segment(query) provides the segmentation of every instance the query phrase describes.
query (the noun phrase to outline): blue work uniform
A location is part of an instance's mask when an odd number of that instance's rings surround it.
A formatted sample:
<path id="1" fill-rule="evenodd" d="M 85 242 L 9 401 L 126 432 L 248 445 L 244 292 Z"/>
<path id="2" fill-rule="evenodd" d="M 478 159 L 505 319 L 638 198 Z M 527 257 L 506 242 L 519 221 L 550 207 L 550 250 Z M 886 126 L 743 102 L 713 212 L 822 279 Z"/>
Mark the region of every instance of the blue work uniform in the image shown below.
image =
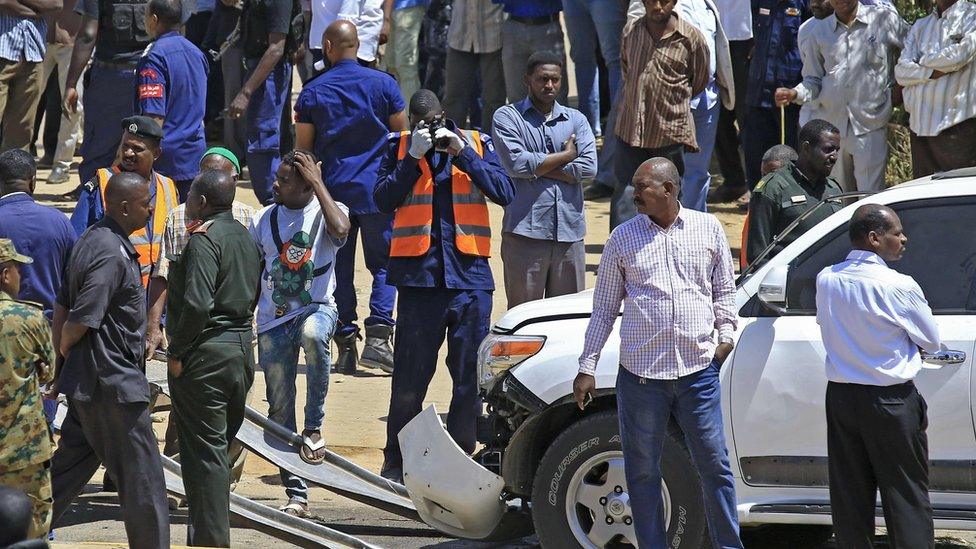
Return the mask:
<path id="1" fill-rule="evenodd" d="M 70 223 L 79 237 L 90 227 L 105 217 L 104 205 L 97 179 L 94 176 L 84 184 L 80 195 L 70 218 Z M 155 171 L 149 186 L 150 197 L 149 201 L 150 205 L 156 204 L 156 196 Z M 151 231 L 153 218 L 151 214 L 147 226 Z"/>
<path id="2" fill-rule="evenodd" d="M 387 426 L 387 442 L 384 451 L 384 470 L 402 468 L 402 461 L 397 434 L 420 411 L 428 387 L 436 368 L 438 351 L 446 335 L 448 348 L 447 363 L 453 382 L 452 398 L 447 421 L 447 430 L 464 451 L 473 452 L 476 442 L 476 421 L 481 407 L 477 379 L 477 349 L 489 330 L 494 283 L 487 257 L 462 254 L 457 250 L 452 189 L 452 171 L 455 167 L 468 174 L 473 184 L 491 201 L 504 207 L 515 198 L 515 186 L 496 156 L 490 137 L 481 133 L 483 157 L 466 145 L 456 157 L 431 151 L 425 156 L 432 170 L 434 184 L 430 244 L 425 254 L 415 257 L 390 257 L 388 279 L 399 291 L 397 309 L 398 327 L 395 334 L 392 391 Z M 390 136 L 373 195 L 377 206 L 382 212 L 393 213 L 407 198 L 421 174 L 418 161 L 408 154 L 398 161 L 399 133 Z M 457 132 L 452 122 L 447 127 Z"/>
<path id="3" fill-rule="evenodd" d="M 245 114 L 247 121 L 247 160 L 253 191 L 263 206 L 273 203 L 272 187 L 280 161 L 280 135 L 282 114 L 291 92 L 292 67 L 286 52 L 271 71 L 263 83 L 253 91 Z M 288 34 L 291 24 L 293 0 L 245 0 L 240 22 L 242 30 L 241 42 L 244 51 L 245 81 L 249 80 L 260 61 L 272 33 Z M 255 20 L 261 25 L 254 25 Z"/>
<path id="4" fill-rule="evenodd" d="M 295 109 L 297 122 L 315 126 L 314 152 L 322 162 L 323 178 L 333 198 L 349 207 L 351 227 L 346 245 L 339 250 L 336 260 L 336 287 L 335 296 L 340 324 L 336 332 L 340 336 L 346 336 L 356 331 L 356 292 L 354 284 L 355 253 L 357 234 L 361 230 L 366 265 L 374 279 L 370 298 L 370 315 L 364 320 L 364 325 L 394 325 L 393 308 L 397 291 L 387 282 L 387 263 L 389 256 L 392 221 L 389 211 L 383 213 L 374 202 L 373 194 L 379 167 L 386 150 L 389 118 L 406 107 L 395 80 L 386 73 L 362 66 L 354 60 L 343 60 L 336 63 L 331 69 L 307 83 L 297 99 Z"/>
<path id="5" fill-rule="evenodd" d="M 163 118 L 163 138 L 161 143 L 162 153 L 154 164 L 154 169 L 161 174 L 169 177 L 176 182 L 181 202 L 185 201 L 190 184 L 199 171 L 199 163 L 206 149 L 206 143 L 203 122 L 206 108 L 207 81 L 209 70 L 209 63 L 204 53 L 176 31 L 170 31 L 160 36 L 149 47 L 139 61 L 136 71 L 138 81 L 135 111 L 140 114 Z"/>
<path id="6" fill-rule="evenodd" d="M 798 31 L 802 22 L 811 16 L 808 0 L 752 0 L 753 29 L 755 42 L 754 52 L 750 62 L 746 95 L 746 120 L 742 136 L 746 165 L 746 175 L 750 188 L 754 187 L 761 177 L 761 158 L 768 149 L 781 142 L 781 111 L 775 104 L 774 95 L 778 87 L 792 88 L 802 80 L 801 72 L 802 66 L 798 44 Z M 792 103 L 785 108 L 785 143 L 796 149 L 800 106 Z"/>

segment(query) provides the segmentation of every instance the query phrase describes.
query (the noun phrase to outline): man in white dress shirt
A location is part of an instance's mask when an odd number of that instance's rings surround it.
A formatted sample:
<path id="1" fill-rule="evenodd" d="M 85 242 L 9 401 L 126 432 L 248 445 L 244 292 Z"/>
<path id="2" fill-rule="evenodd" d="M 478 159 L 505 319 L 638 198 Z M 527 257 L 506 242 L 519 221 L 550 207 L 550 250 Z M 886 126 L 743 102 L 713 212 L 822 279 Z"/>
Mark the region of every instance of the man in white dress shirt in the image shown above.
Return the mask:
<path id="1" fill-rule="evenodd" d="M 660 156 L 642 163 L 633 176 L 634 202 L 638 215 L 618 226 L 609 237 L 600 262 L 591 318 L 587 330 L 573 393 L 581 409 L 594 389 L 596 365 L 623 303 L 616 395 L 626 478 L 637 540 L 631 540 L 641 547 L 657 549 L 679 544 L 679 537 L 669 538 L 665 528 L 661 488 L 661 453 L 672 415 L 682 430 L 700 479 L 711 546 L 724 549 L 741 548 L 733 482 L 724 436 L 719 383 L 720 368 L 732 350 L 736 318 L 732 259 L 723 227 L 715 216 L 682 207 L 678 199 L 682 184 L 675 165 Z"/>
<path id="2" fill-rule="evenodd" d="M 902 258 L 907 240 L 897 213 L 885 206 L 869 204 L 855 210 L 849 230 L 853 249 L 843 262 L 826 268 L 817 276 L 817 317 L 826 351 L 828 456 L 831 507 L 838 548 L 873 548 L 876 492 L 880 489 L 890 546 L 918 549 L 935 546 L 932 512 L 928 494 L 928 459 L 926 403 L 912 382 L 922 365 L 920 350 L 935 352 L 941 348 L 937 324 L 920 287 L 912 278 L 888 268 L 886 263 Z"/>

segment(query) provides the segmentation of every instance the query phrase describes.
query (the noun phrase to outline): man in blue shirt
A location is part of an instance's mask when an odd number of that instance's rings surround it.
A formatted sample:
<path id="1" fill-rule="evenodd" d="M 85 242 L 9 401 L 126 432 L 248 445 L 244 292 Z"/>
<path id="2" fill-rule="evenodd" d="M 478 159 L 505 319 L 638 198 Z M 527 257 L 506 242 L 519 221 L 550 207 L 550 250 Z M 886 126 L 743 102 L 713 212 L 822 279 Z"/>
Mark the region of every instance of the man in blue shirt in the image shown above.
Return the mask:
<path id="1" fill-rule="evenodd" d="M 207 56 L 180 34 L 181 16 L 181 0 L 151 0 L 146 11 L 145 23 L 148 32 L 155 40 L 140 59 L 136 69 L 138 81 L 136 111 L 156 120 L 163 128 L 162 152 L 154 167 L 156 171 L 173 179 L 179 192 L 180 202 L 185 201 L 191 182 L 199 171 L 198 162 L 206 149 L 203 121 L 206 108 L 207 81 L 209 68 Z"/>
<path id="2" fill-rule="evenodd" d="M 403 100 L 395 81 L 387 74 L 361 65 L 356 61 L 359 44 L 356 27 L 349 21 L 339 20 L 329 25 L 324 35 L 324 50 L 332 68 L 308 83 L 295 102 L 297 149 L 312 150 L 322 162 L 323 177 L 331 195 L 349 208 L 351 226 L 347 244 L 339 250 L 336 261 L 336 302 L 340 321 L 334 337 L 339 350 L 335 367 L 342 373 L 354 373 L 357 362 L 392 372 L 393 357 L 390 345 L 394 322 L 392 313 L 397 291 L 386 281 L 393 216 L 382 212 L 373 201 L 373 190 L 377 180 L 377 172 L 385 149 L 387 132 L 407 130 L 407 121 Z M 357 358 L 356 339 L 358 334 L 354 272 L 356 237 L 361 230 L 366 265 L 373 277 L 369 316 L 365 320 L 366 341 L 362 357 Z"/>
<path id="3" fill-rule="evenodd" d="M 802 65 L 798 45 L 798 33 L 801 23 L 811 16 L 808 0 L 753 0 L 753 24 L 755 43 L 750 65 L 746 97 L 747 114 L 742 136 L 747 181 L 751 190 L 761 178 L 761 165 L 763 153 L 774 145 L 781 143 L 781 128 L 785 118 L 785 144 L 797 148 L 799 105 L 792 104 L 786 107 L 783 116 L 774 99 L 775 90 L 780 87 L 791 88 L 800 83 Z"/>
<path id="4" fill-rule="evenodd" d="M 446 427 L 459 446 L 470 454 L 476 445 L 476 422 L 481 410 L 477 379 L 477 349 L 489 330 L 494 284 L 488 259 L 491 241 L 486 198 L 502 206 L 509 204 L 515 195 L 515 186 L 500 164 L 489 137 L 479 132 L 459 130 L 452 120 L 445 120 L 438 98 L 431 91 L 421 89 L 409 101 L 413 132 L 391 133 L 373 196 L 381 212 L 396 213 L 389 263 L 389 280 L 399 291 L 394 370 L 382 475 L 402 484 L 402 457 L 397 436 L 400 430 L 419 412 L 437 364 L 437 355 L 446 335 L 448 347 L 447 365 L 453 381 L 453 393 Z"/>
<path id="5" fill-rule="evenodd" d="M 51 321 L 56 295 L 61 283 L 63 270 L 77 237 L 64 214 L 53 208 L 37 203 L 33 197 L 36 181 L 36 167 L 32 155 L 20 149 L 11 149 L 0 154 L 0 237 L 12 240 L 17 250 L 33 259 L 33 263 L 20 266 L 21 284 L 20 298 L 40 304 L 46 317 Z"/>
<path id="6" fill-rule="evenodd" d="M 509 15 L 502 25 L 502 58 L 507 97 L 509 102 L 515 102 L 524 98 L 523 72 L 529 58 L 534 52 L 549 51 L 556 55 L 561 61 L 561 66 L 566 66 L 566 57 L 563 34 L 559 15 L 562 10 L 561 0 L 492 0 L 503 5 L 503 10 Z M 568 86 L 558 91 L 558 101 L 563 104 L 567 102 Z"/>
<path id="7" fill-rule="evenodd" d="M 505 208 L 501 251 L 504 265 L 505 285 L 509 308 L 528 301 L 578 292 L 584 289 L 585 259 L 584 238 L 586 229 L 581 182 L 594 178 L 597 170 L 597 159 L 595 141 L 588 121 L 581 112 L 561 105 L 556 99 L 562 86 L 562 59 L 553 53 L 544 51 L 532 54 L 522 72 L 523 92 L 527 84 L 529 95 L 520 101 L 497 110 L 494 117 L 493 133 L 501 161 L 512 178 L 518 181 L 516 199 Z"/>
<path id="8" fill-rule="evenodd" d="M 227 108 L 228 116 L 234 119 L 247 115 L 247 160 L 253 189 L 259 201 L 266 206 L 274 201 L 271 189 L 280 161 L 280 129 L 284 106 L 290 96 L 292 68 L 290 57 L 297 45 L 294 40 L 288 40 L 296 6 L 293 0 L 244 0 L 240 23 L 244 63 L 248 74 L 240 91 Z"/>

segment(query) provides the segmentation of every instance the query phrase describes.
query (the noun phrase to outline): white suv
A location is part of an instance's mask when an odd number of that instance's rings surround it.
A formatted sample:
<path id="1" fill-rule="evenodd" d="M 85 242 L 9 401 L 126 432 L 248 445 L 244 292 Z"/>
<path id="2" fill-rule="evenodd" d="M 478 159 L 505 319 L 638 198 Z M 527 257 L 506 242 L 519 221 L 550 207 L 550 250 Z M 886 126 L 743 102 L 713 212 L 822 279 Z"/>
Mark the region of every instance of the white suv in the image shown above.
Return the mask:
<path id="1" fill-rule="evenodd" d="M 795 547 L 829 538 L 831 524 L 826 451 L 824 350 L 815 316 L 815 276 L 823 267 L 841 261 L 850 249 L 846 224 L 857 205 L 869 202 L 887 204 L 899 213 L 909 239 L 905 256 L 892 267 L 917 279 L 938 319 L 945 351 L 927 359 L 915 382 L 928 403 L 931 495 L 937 529 L 976 530 L 976 439 L 972 358 L 976 336 L 976 169 L 966 169 L 900 185 L 847 206 L 800 237 L 757 270 L 740 277 L 736 300 L 740 316 L 735 350 L 721 370 L 723 413 L 742 526 L 773 528 L 780 547 Z M 480 349 L 481 383 L 487 407 L 478 432 L 484 447 L 472 460 L 462 453 L 442 429 L 433 408 L 425 411 L 399 434 L 404 452 L 405 483 L 422 517 L 431 525 L 452 535 L 480 539 L 505 537 L 521 531 L 529 514 L 543 547 L 613 547 L 634 541 L 618 428 L 614 391 L 619 341 L 616 331 L 610 337 L 596 371 L 597 397 L 583 413 L 573 403 L 572 388 L 593 298 L 590 291 L 516 306 L 498 321 Z M 707 538 L 700 488 L 679 428 L 673 425 L 663 453 L 664 494 L 670 548 L 699 548 Z"/>

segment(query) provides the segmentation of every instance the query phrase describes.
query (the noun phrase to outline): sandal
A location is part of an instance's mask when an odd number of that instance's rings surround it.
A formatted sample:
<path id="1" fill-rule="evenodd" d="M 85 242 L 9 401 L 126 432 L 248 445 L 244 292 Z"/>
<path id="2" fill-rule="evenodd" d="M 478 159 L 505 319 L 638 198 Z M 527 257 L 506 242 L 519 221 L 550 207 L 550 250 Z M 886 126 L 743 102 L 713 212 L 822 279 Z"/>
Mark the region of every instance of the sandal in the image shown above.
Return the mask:
<path id="1" fill-rule="evenodd" d="M 313 441 L 311 437 L 303 433 L 302 438 L 302 446 L 299 452 L 301 459 L 308 464 L 317 465 L 323 463 L 325 457 L 324 453 L 321 457 L 315 457 L 315 453 L 320 450 L 325 448 L 326 444 L 320 433 L 319 434 L 319 441 Z"/>
<path id="2" fill-rule="evenodd" d="M 308 518 L 310 515 L 306 504 L 296 499 L 290 499 L 288 503 L 280 507 L 279 510 L 289 515 L 301 518 Z"/>

